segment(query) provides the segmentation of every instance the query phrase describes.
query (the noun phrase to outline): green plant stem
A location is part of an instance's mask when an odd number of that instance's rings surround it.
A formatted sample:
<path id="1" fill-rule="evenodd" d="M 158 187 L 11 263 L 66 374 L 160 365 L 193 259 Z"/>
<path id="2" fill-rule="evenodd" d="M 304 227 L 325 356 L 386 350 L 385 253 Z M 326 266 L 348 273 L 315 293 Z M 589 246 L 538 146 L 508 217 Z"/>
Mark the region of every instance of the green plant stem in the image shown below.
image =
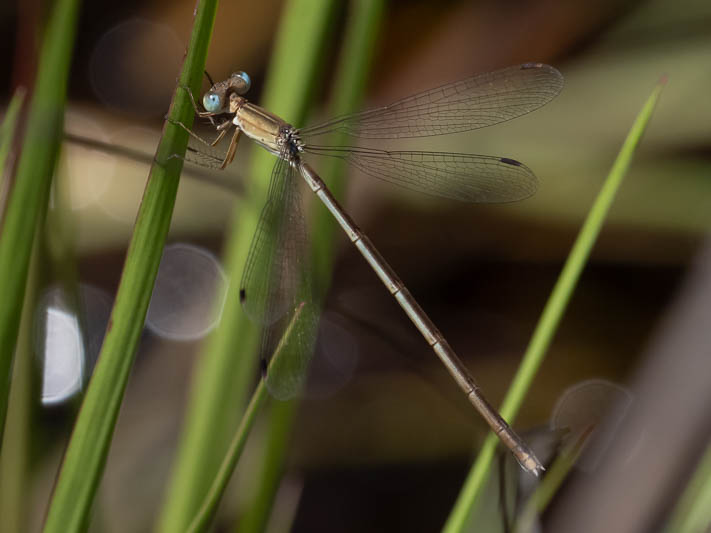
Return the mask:
<path id="1" fill-rule="evenodd" d="M 289 0 L 284 7 L 268 72 L 264 94 L 260 104 L 293 124 L 302 124 L 306 116 L 324 47 L 329 23 L 332 19 L 336 3 L 332 0 Z M 243 533 L 260 532 L 264 529 L 282 473 L 297 404 L 295 401 L 274 403 L 270 410 L 267 424 L 266 443 L 255 483 L 254 496 L 249 506 L 237 524 L 236 530 Z M 254 155 L 250 171 L 253 181 L 263 180 L 258 193 L 259 201 L 253 196 L 254 206 L 261 206 L 265 200 L 266 180 L 274 163 L 273 156 L 260 149 Z M 306 41 L 304 35 L 310 35 Z"/>
<path id="2" fill-rule="evenodd" d="M 237 414 L 241 412 L 255 372 L 258 342 L 257 331 L 242 311 L 239 295 L 240 283 L 249 248 L 266 195 L 270 173 L 275 159 L 259 147 L 252 158 L 245 187 L 245 198 L 236 205 L 226 246 L 225 263 L 229 286 L 220 323 L 208 340 L 199 361 L 191 388 L 184 428 L 181 436 L 173 473 L 156 529 L 162 533 L 171 533 L 185 530 L 197 512 L 219 467 L 219 461 L 229 444 Z M 284 9 L 267 82 L 260 104 L 289 121 L 300 124 L 306 111 L 305 99 L 310 95 L 316 68 L 316 58 L 321 50 L 333 0 L 289 0 Z"/>
<path id="3" fill-rule="evenodd" d="M 37 295 L 41 274 L 39 266 L 42 258 L 40 239 L 35 238 L 29 269 L 29 276 L 26 289 L 16 352 L 16 360 L 14 364 L 7 419 L 7 428 L 4 435 L 0 457 L 0 513 L 2 529 L 11 532 L 28 531 L 27 512 L 29 506 L 27 495 L 30 488 L 31 475 L 29 456 L 31 448 L 33 409 L 37 392 L 34 378 L 35 372 L 34 358 L 35 350 L 34 324 Z"/>
<path id="4" fill-rule="evenodd" d="M 298 407 L 298 401 L 290 401 L 286 402 L 273 402 L 268 413 L 268 425 L 266 433 L 266 441 L 263 448 L 256 485 L 250 505 L 237 524 L 235 532 L 260 532 L 265 530 L 269 519 L 276 494 L 280 484 L 290 440 L 289 439 Z"/>
<path id="5" fill-rule="evenodd" d="M 204 531 L 208 526 L 216 510 L 243 450 L 249 433 L 255 421 L 257 412 L 268 396 L 267 390 L 263 380 L 261 380 L 254 392 L 232 441 L 208 492 L 206 497 L 193 521 L 188 529 L 188 533 L 196 533 Z M 275 364 L 282 355 L 284 347 L 297 326 L 303 310 L 303 305 L 294 315 L 271 359 L 271 364 Z"/>
<path id="6" fill-rule="evenodd" d="M 268 393 L 263 381 L 260 381 L 248 405 L 241 423 L 229 448 L 222 464 L 202 506 L 197 515 L 188 528 L 188 533 L 198 533 L 206 530 L 224 493 L 224 491 L 244 448 L 247 438 L 256 418 L 257 413 L 268 397 Z"/>
<path id="7" fill-rule="evenodd" d="M 708 446 L 690 481 L 677 505 L 670 521 L 665 530 L 668 533 L 692 533 L 708 531 L 711 526 L 711 446 Z"/>
<path id="8" fill-rule="evenodd" d="M 29 111 L 26 130 L 16 176 L 9 198 L 0 238 L 0 316 L 0 440 L 3 432 L 7 407 L 13 355 L 16 343 L 33 240 L 37 228 L 44 219 L 47 209 L 51 180 L 62 136 L 64 108 L 79 5 L 78 0 L 58 0 L 48 24 L 42 47 L 36 84 Z"/>
<path id="9" fill-rule="evenodd" d="M 0 127 L 0 228 L 1 226 L 2 216 L 5 196 L 8 182 L 7 177 L 10 168 L 6 168 L 8 155 L 9 155 L 17 129 L 17 124 L 19 117 L 21 108 L 24 101 L 26 90 L 18 86 L 7 108 Z"/>
<path id="10" fill-rule="evenodd" d="M 240 279 L 252 233 L 255 227 L 259 211 L 253 204 L 241 201 L 235 207 L 231 233 L 226 248 L 225 271 L 230 278 L 219 324 L 206 341 L 204 349 L 198 358 L 187 404 L 187 409 L 171 478 L 155 530 L 164 533 L 184 531 L 197 511 L 218 469 L 220 458 L 224 456 L 235 426 L 235 418 L 242 412 L 249 389 L 254 379 L 256 359 L 257 335 L 242 312 L 239 295 Z"/>
<path id="11" fill-rule="evenodd" d="M 124 391 L 137 348 L 169 226 L 176 195 L 182 160 L 172 155 L 184 153 L 188 142 L 187 133 L 173 122 L 192 125 L 193 109 L 186 91 L 177 88 L 169 113 L 172 123 L 166 123 L 141 204 L 104 343 L 80 410 L 62 465 L 50 505 L 44 528 L 45 532 L 70 532 L 86 530 L 91 507 L 104 467 Z M 179 83 L 195 90 L 201 81 L 216 9 L 217 0 L 203 0 L 198 5 L 192 34 Z"/>
<path id="12" fill-rule="evenodd" d="M 360 107 L 367 81 L 384 8 L 383 0 L 364 0 L 351 3 L 343 48 L 338 61 L 338 67 L 333 89 L 333 101 L 328 110 L 333 117 L 354 112 Z M 268 424 L 265 451 L 255 498 L 238 524 L 236 531 L 246 533 L 263 531 L 266 526 L 275 496 L 278 489 L 288 448 L 288 436 L 293 426 L 297 408 L 296 401 L 276 403 L 272 408 Z M 318 285 L 320 299 L 324 296 L 330 282 L 333 260 L 333 237 L 338 228 L 325 208 L 318 204 L 311 234 L 312 243 L 313 275 Z M 345 190 L 344 183 L 337 180 L 343 175 L 344 164 L 336 159 L 319 163 L 322 177 L 337 198 L 342 198 Z M 280 53 L 284 58 L 288 58 L 293 44 L 285 44 L 283 48 L 277 48 L 274 54 Z M 298 27 L 294 27 L 292 36 L 284 39 L 289 43 L 298 42 Z M 335 145 L 339 144 L 338 138 L 331 138 Z"/>
<path id="13" fill-rule="evenodd" d="M 509 423 L 513 423 L 528 390 L 544 357 L 599 233 L 622 180 L 631 164 L 632 158 L 657 102 L 665 81 L 664 79 L 656 87 L 638 115 L 583 225 L 539 320 L 520 366 L 501 408 L 501 414 Z M 445 525 L 443 531 L 449 533 L 466 531 L 468 519 L 477 503 L 481 491 L 488 477 L 498 440 L 495 435 L 489 433 L 469 474 Z"/>

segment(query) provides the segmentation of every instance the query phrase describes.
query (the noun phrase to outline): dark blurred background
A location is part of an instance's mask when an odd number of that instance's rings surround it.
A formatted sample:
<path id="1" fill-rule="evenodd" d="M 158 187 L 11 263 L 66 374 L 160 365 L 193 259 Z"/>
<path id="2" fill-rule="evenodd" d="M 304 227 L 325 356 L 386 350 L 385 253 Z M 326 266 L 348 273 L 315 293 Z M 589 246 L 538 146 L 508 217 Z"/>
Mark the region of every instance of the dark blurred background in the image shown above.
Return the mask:
<path id="1" fill-rule="evenodd" d="M 500 206 L 476 206 L 421 197 L 356 174 L 348 177 L 347 208 L 406 283 L 465 362 L 494 404 L 500 403 L 576 235 L 639 109 L 661 76 L 668 75 L 668 84 L 515 427 L 523 433 L 544 438 L 566 389 L 585 381 L 610 385 L 602 398 L 624 392 L 649 407 L 650 424 L 671 437 L 645 471 L 663 487 L 649 498 L 651 509 L 670 508 L 708 440 L 710 425 L 702 406 L 708 405 L 711 374 L 708 307 L 711 302 L 711 265 L 707 232 L 711 224 L 711 32 L 711 4 L 704 0 L 566 2 L 553 0 L 497 1 L 389 1 L 366 96 L 366 108 L 479 72 L 532 60 L 556 65 L 566 79 L 562 94 L 541 110 L 498 127 L 427 141 L 426 148 L 512 157 L 525 162 L 540 179 L 538 194 L 526 201 Z M 338 258 L 324 314 L 313 380 L 298 413 L 285 480 L 276 501 L 284 514 L 295 513 L 294 531 L 435 531 L 443 524 L 487 428 L 356 251 L 339 235 Z M 149 531 L 167 484 L 196 353 L 214 322 L 209 313 L 224 281 L 219 260 L 248 149 L 243 142 L 235 165 L 217 176 L 187 168 L 181 183 L 170 235 L 172 262 L 161 267 L 165 299 L 154 302 L 120 418 L 97 505 L 101 519 L 91 525 L 94 531 Z M 153 155 L 192 25 L 193 1 L 137 1 L 84 3 L 74 60 L 65 129 L 71 134 Z M 148 163 L 75 143 L 65 143 L 57 179 L 69 190 L 80 274 L 100 339 L 147 176 Z M 206 68 L 216 80 L 243 69 L 254 79 L 249 98 L 258 103 L 282 3 L 266 0 L 221 3 Z M 45 5 L 37 2 L 4 2 L 0 8 L 0 100 L 7 103 L 15 86 L 31 84 Z M 75 412 L 69 407 L 77 386 L 58 379 L 53 386 L 44 373 L 32 503 L 38 525 Z M 322 120 L 347 11 L 344 5 L 333 22 L 331 40 L 311 122 Z M 224 524 L 239 511 L 252 452 L 261 446 L 259 426 L 240 464 L 233 489 L 223 505 Z M 565 406 L 573 418 L 603 399 L 578 386 Z M 550 530 L 565 530 L 565 511 L 575 506 L 561 499 L 544 518 Z M 658 511 L 644 513 L 643 525 L 619 531 L 644 530 L 661 519 Z M 631 453 L 656 439 L 653 430 L 627 449 Z M 565 497 L 574 498 L 576 480 L 592 474 L 575 472 Z M 488 531 L 500 530 L 496 504 Z M 682 409 L 678 428 L 668 419 Z"/>

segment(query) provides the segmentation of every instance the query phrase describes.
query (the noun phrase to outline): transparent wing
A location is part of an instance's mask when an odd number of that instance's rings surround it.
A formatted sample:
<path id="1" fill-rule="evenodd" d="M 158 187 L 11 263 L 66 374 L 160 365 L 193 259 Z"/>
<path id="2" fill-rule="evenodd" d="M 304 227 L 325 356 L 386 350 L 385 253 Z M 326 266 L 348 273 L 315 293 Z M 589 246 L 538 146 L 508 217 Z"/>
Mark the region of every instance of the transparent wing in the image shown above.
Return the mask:
<path id="1" fill-rule="evenodd" d="M 530 169 L 518 161 L 509 158 L 481 155 L 438 152 L 408 151 L 387 151 L 363 148 L 341 147 L 308 147 L 306 151 L 315 154 L 341 158 L 368 175 L 408 189 L 435 196 L 467 202 L 490 203 L 515 201 L 529 197 L 537 190 L 537 179 Z"/>
<path id="2" fill-rule="evenodd" d="M 250 318 L 262 327 L 259 355 L 266 384 L 272 395 L 279 399 L 288 399 L 298 394 L 304 383 L 313 351 L 315 337 L 317 332 L 318 316 L 313 304 L 306 259 L 308 250 L 304 222 L 296 180 L 287 161 L 279 159 L 274 168 L 270 184 L 269 198 L 262 212 L 249 252 L 240 288 L 240 296 L 244 310 Z M 279 354 L 277 359 L 271 360 L 275 351 Z"/>
<path id="3" fill-rule="evenodd" d="M 197 148 L 192 146 L 188 146 L 185 155 L 185 160 L 203 167 L 215 169 L 220 169 L 224 156 L 220 157 L 217 150 L 211 153 L 208 153 L 209 149 L 208 147 L 203 147 Z"/>
<path id="4" fill-rule="evenodd" d="M 213 147 L 203 143 L 190 136 L 185 155 L 185 160 L 197 165 L 209 168 L 220 169 L 226 154 L 226 148 L 220 145 Z"/>
<path id="5" fill-rule="evenodd" d="M 298 130 L 301 137 L 308 145 L 308 138 L 336 131 L 364 138 L 406 138 L 447 134 L 467 131 L 497 124 L 521 116 L 542 106 L 555 97 L 562 90 L 563 76 L 553 67 L 539 63 L 528 63 L 481 74 L 408 97 L 387 106 L 338 118 L 322 124 Z"/>

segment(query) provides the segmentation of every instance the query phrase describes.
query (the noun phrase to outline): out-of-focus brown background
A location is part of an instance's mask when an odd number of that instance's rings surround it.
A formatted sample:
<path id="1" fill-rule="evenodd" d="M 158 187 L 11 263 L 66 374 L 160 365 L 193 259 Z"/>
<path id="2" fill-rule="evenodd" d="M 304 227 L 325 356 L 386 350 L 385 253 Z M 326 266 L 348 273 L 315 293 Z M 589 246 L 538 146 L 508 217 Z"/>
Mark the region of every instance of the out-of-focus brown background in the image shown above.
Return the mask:
<path id="1" fill-rule="evenodd" d="M 711 103 L 711 4 L 700 0 L 567 2 L 553 0 L 494 2 L 448 1 L 395 1 L 388 4 L 367 93 L 366 108 L 479 72 L 528 61 L 550 62 L 565 75 L 562 95 L 541 110 L 506 124 L 471 133 L 411 143 L 418 148 L 499 155 L 523 160 L 540 178 L 539 192 L 530 200 L 501 206 L 477 206 L 422 197 L 356 174 L 348 176 L 347 208 L 406 283 L 466 363 L 494 404 L 500 403 L 574 239 L 635 116 L 660 76 L 668 75 L 668 84 L 516 426 L 521 432 L 543 433 L 563 391 L 582 381 L 598 377 L 630 388 L 637 399 L 663 385 L 659 377 L 675 377 L 663 392 L 668 407 L 680 407 L 688 432 L 670 442 L 668 453 L 651 464 L 679 463 L 663 480 L 677 492 L 708 436 L 708 423 L 701 414 L 709 394 L 682 399 L 674 394 L 711 378 L 708 307 L 711 278 L 707 233 L 711 223 Z M 323 319 L 314 380 L 299 410 L 280 504 L 296 513 L 294 531 L 434 531 L 444 522 L 486 429 L 424 342 L 356 252 L 341 235 L 338 257 Z M 148 531 L 155 517 L 168 478 L 196 353 L 209 326 L 204 317 L 219 269 L 223 239 L 240 186 L 239 174 L 250 154 L 245 142 L 229 171 L 216 175 L 185 169 L 169 238 L 181 262 L 194 261 L 195 276 L 183 280 L 188 287 L 146 330 L 124 404 L 101 489 L 94 531 Z M 67 132 L 153 154 L 192 24 L 193 2 L 87 2 L 83 8 L 70 85 Z M 149 165 L 67 142 L 58 178 L 69 187 L 82 283 L 111 303 Z M 253 76 L 251 99 L 258 102 L 282 5 L 279 1 L 221 3 L 206 68 L 216 80 L 241 69 Z M 35 47 L 42 6 L 20 2 L 0 6 L 2 100 L 6 103 L 15 84 L 30 82 L 34 69 L 28 47 Z M 36 437 L 36 483 L 32 496 L 38 524 L 73 417 L 60 393 L 39 411 L 43 424 Z M 313 110 L 311 123 L 323 118 L 347 9 L 335 18 L 318 91 L 322 105 Z M 222 509 L 226 517 L 240 512 L 239 478 Z M 250 469 L 250 451 L 262 445 L 258 427 L 238 468 L 238 478 Z M 678 363 L 682 369 L 652 371 L 654 356 Z M 675 426 L 656 409 L 650 423 L 671 433 Z M 546 523 L 563 531 L 564 516 L 554 511 Z M 653 499 L 662 508 L 676 501 L 664 492 Z M 579 396 L 581 413 L 600 398 Z"/>

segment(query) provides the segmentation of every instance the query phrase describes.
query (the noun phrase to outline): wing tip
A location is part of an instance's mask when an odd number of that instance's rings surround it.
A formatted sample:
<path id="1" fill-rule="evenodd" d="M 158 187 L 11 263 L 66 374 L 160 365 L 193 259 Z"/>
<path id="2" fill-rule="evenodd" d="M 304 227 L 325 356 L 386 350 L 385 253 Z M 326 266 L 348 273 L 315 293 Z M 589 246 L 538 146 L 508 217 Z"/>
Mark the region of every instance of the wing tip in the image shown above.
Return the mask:
<path id="1" fill-rule="evenodd" d="M 554 84 L 555 91 L 555 95 L 559 94 L 563 86 L 564 82 L 564 78 L 561 72 L 556 68 L 552 66 L 545 63 L 539 62 L 527 62 L 519 65 L 519 70 L 540 70 L 546 72 L 558 81 Z"/>

